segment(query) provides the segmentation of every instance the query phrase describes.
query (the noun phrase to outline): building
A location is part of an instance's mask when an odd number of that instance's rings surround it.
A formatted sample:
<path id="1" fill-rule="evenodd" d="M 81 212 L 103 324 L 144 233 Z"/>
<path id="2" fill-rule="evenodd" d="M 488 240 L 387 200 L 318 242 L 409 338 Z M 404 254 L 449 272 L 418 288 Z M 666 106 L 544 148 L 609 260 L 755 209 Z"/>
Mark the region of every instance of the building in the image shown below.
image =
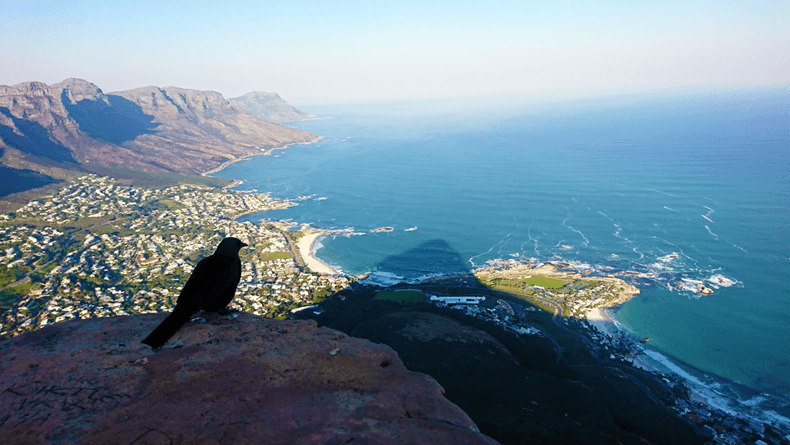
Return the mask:
<path id="1" fill-rule="evenodd" d="M 483 296 L 465 296 L 443 297 L 431 296 L 430 298 L 431 302 L 435 303 L 454 304 L 472 304 L 476 305 L 487 298 Z"/>

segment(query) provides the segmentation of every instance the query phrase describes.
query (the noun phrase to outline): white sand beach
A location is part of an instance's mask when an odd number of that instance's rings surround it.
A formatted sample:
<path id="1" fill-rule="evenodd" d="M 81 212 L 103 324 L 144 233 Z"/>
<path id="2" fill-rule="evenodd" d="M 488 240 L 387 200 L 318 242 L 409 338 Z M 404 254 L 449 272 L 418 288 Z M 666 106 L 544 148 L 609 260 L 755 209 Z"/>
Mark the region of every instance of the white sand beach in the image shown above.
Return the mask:
<path id="1" fill-rule="evenodd" d="M 297 247 L 302 258 L 309 269 L 314 272 L 322 274 L 337 275 L 340 273 L 339 272 L 313 255 L 313 245 L 319 237 L 324 235 L 323 232 L 312 229 L 304 229 L 305 235 L 297 241 Z"/>
<path id="2" fill-rule="evenodd" d="M 609 314 L 602 308 L 596 308 L 587 311 L 586 314 L 587 321 L 600 332 L 612 336 L 616 335 L 617 328 Z"/>
<path id="3" fill-rule="evenodd" d="M 613 337 L 616 335 L 619 330 L 611 316 L 604 308 L 596 308 L 587 311 L 586 313 L 587 321 L 600 332 Z M 658 370 L 641 358 L 643 353 L 641 353 L 633 358 L 633 364 L 634 366 L 650 372 L 657 372 Z"/>

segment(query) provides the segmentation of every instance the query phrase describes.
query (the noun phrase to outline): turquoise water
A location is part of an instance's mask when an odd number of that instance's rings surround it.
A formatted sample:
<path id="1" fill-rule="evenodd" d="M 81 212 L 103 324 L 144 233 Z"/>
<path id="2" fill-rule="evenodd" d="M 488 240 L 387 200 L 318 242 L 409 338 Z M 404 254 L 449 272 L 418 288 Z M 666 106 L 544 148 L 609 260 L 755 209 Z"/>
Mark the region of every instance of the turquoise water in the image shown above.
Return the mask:
<path id="1" fill-rule="evenodd" d="M 786 89 L 732 93 L 623 98 L 552 105 L 464 107 L 463 102 L 323 107 L 309 111 L 332 119 L 309 121 L 294 125 L 326 137 L 317 144 L 295 147 L 232 165 L 217 175 L 245 181 L 238 189 L 266 191 L 279 198 L 306 197 L 295 208 L 249 216 L 247 220 L 285 219 L 326 229 L 348 229 L 344 234 L 323 238 L 317 256 L 349 274 L 371 273 L 370 280 L 383 284 L 475 268 L 497 259 L 532 258 L 542 261 L 563 261 L 609 273 L 629 273 L 643 293 L 616 312 L 618 323 L 639 337 L 651 337 L 649 352 L 654 361 L 685 375 L 720 401 L 720 405 L 785 415 L 790 386 L 790 285 L 787 280 L 790 263 L 790 95 Z M 692 291 L 700 282 L 714 289 L 714 295 L 701 297 Z M 370 234 L 371 229 L 391 225 L 393 232 Z"/>

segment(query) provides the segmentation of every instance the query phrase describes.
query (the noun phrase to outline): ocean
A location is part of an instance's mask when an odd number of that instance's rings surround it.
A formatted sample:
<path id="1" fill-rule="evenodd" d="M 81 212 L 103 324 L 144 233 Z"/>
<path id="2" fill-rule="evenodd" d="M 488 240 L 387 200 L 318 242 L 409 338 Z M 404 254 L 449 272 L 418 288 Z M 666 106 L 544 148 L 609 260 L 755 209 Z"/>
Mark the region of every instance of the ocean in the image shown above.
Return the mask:
<path id="1" fill-rule="evenodd" d="M 370 281 L 384 285 L 474 269 L 495 260 L 526 259 L 566 262 L 601 273 L 614 273 L 636 284 L 643 292 L 613 313 L 618 325 L 639 338 L 650 337 L 645 358 L 660 369 L 681 374 L 715 406 L 789 424 L 790 376 L 790 133 L 790 89 L 775 88 L 617 96 L 555 103 L 531 101 L 527 97 L 309 107 L 310 113 L 327 118 L 291 124 L 325 137 L 316 144 L 292 147 L 229 166 L 215 175 L 244 181 L 237 189 L 270 192 L 273 197 L 299 200 L 297 207 L 247 216 L 246 221 L 281 220 L 344 232 L 320 239 L 316 256 L 347 274 L 370 274 Z M 694 291 L 699 283 L 715 291 L 703 297 Z M 370 233 L 379 227 L 393 227 L 391 232 Z"/>

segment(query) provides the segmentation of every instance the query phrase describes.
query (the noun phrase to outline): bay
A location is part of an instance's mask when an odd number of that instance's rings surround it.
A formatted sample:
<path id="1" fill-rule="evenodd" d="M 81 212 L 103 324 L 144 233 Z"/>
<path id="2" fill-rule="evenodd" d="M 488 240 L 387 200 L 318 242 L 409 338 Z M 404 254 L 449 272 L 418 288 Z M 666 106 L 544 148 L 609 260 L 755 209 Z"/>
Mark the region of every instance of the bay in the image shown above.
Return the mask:
<path id="1" fill-rule="evenodd" d="M 253 222 L 263 219 L 288 220 L 325 229 L 348 229 L 347 235 L 322 238 L 317 256 L 348 274 L 370 274 L 369 280 L 383 284 L 469 270 L 496 259 L 533 258 L 542 261 L 566 261 L 604 273 L 632 272 L 643 294 L 621 307 L 614 316 L 624 329 L 651 340 L 649 350 L 656 365 L 684 374 L 725 408 L 748 409 L 779 418 L 787 416 L 790 391 L 790 285 L 787 280 L 790 263 L 790 97 L 786 89 L 777 89 L 606 98 L 558 104 L 492 100 L 322 106 L 309 110 L 325 119 L 292 124 L 325 137 L 318 144 L 297 146 L 229 166 L 216 175 L 245 181 L 238 189 L 265 191 L 279 198 L 306 197 L 294 208 L 245 217 Z M 693 291 L 699 282 L 715 289 L 713 295 L 701 297 Z M 370 233 L 387 225 L 393 232 Z"/>

